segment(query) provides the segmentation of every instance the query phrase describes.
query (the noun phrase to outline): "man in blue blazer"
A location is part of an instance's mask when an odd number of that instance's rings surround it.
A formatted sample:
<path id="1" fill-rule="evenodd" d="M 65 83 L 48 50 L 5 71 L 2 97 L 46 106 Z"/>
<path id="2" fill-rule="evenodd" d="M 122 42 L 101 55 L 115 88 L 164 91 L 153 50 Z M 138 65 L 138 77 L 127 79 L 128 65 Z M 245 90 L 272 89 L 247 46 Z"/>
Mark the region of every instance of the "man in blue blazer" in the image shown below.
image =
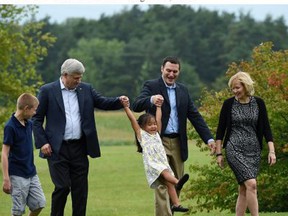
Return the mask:
<path id="1" fill-rule="evenodd" d="M 85 71 L 83 64 L 79 61 L 75 59 L 68 59 L 61 65 L 61 77 L 57 81 L 41 86 L 38 97 L 40 103 L 35 116 L 33 118 L 33 129 L 36 148 L 40 149 L 40 156 L 47 159 L 51 178 L 55 187 L 52 194 L 51 211 L 51 216 L 63 216 L 66 202 L 68 194 L 71 192 L 73 216 L 84 216 L 86 213 L 86 208 L 88 193 L 88 173 L 89 163 L 87 155 L 93 158 L 100 157 L 100 150 L 95 122 L 94 114 L 95 108 L 106 110 L 117 110 L 123 107 L 121 102 L 126 96 L 111 98 L 101 96 L 90 84 L 80 82 Z"/>
<path id="2" fill-rule="evenodd" d="M 187 132 L 187 119 L 189 120 L 205 143 L 209 145 L 212 154 L 215 152 L 215 143 L 210 131 L 201 115 L 198 111 L 190 97 L 188 90 L 183 84 L 176 82 L 177 79 L 180 73 L 180 61 L 175 57 L 166 57 L 163 61 L 161 68 L 162 77 L 158 79 L 150 80 L 145 82 L 140 94 L 135 100 L 131 108 L 136 112 L 140 112 L 145 111 L 154 115 L 156 111 L 156 104 L 163 102 L 162 109 L 162 128 L 161 135 L 164 147 L 165 148 L 169 163 L 174 172 L 176 177 L 179 179 L 184 175 L 184 163 L 188 157 Z M 155 190 L 155 212 L 156 216 L 169 216 L 173 214 L 171 211 L 170 207 L 169 197 L 165 186 L 161 186 Z M 162 97 L 156 96 L 158 95 L 162 95 Z M 164 98 L 164 102 L 160 101 Z"/>

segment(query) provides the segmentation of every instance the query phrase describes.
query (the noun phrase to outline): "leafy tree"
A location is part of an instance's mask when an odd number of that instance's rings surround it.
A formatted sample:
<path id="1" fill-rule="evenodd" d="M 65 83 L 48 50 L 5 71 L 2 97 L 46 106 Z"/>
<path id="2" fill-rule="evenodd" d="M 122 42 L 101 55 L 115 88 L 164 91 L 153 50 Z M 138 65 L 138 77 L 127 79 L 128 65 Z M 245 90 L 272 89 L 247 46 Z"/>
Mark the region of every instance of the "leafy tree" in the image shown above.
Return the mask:
<path id="1" fill-rule="evenodd" d="M 288 211 L 287 201 L 288 197 L 288 187 L 287 183 L 288 179 L 288 130 L 288 110 L 287 108 L 288 96 L 287 92 L 288 88 L 288 61 L 287 63 L 288 54 L 288 50 L 272 51 L 273 46 L 272 42 L 266 42 L 254 48 L 250 61 L 242 61 L 238 63 L 235 62 L 230 65 L 227 74 L 227 78 L 239 71 L 239 70 L 249 72 L 256 83 L 255 89 L 257 95 L 263 98 L 266 104 L 273 134 L 276 149 L 277 163 L 271 168 L 267 163 L 268 148 L 264 145 L 261 164 L 260 174 L 257 179 L 258 183 L 258 194 L 259 206 L 261 211 L 273 211 L 284 212 Z M 234 211 L 237 195 L 237 183 L 233 174 L 228 165 L 222 170 L 216 165 L 214 157 L 210 165 L 201 166 L 196 164 L 190 166 L 191 173 L 196 173 L 197 177 L 191 180 L 185 195 L 187 199 L 196 199 L 196 205 L 191 207 L 193 213 L 205 210 L 209 211 L 213 209 L 226 210 Z M 218 92 L 205 91 L 201 100 L 201 111 L 211 130 L 215 132 L 217 127 L 220 110 L 224 100 L 232 96 L 228 88 L 226 88 Z M 195 131 L 191 128 L 189 132 L 190 138 L 198 140 L 197 145 L 203 150 L 205 150 Z"/>
<path id="2" fill-rule="evenodd" d="M 89 82 L 99 91 L 106 96 L 114 96 L 123 94 L 123 85 L 129 85 L 132 81 L 132 77 L 127 74 L 127 69 L 124 64 L 123 59 L 123 52 L 125 43 L 117 40 L 109 40 L 109 41 L 97 38 L 89 40 L 83 39 L 80 40 L 75 48 L 70 50 L 68 53 L 69 56 L 78 59 L 84 63 L 87 72 L 88 73 L 84 75 L 83 80 L 87 80 Z"/>
<path id="3" fill-rule="evenodd" d="M 129 10 L 126 8 L 119 13 L 114 15 L 110 17 L 109 22 L 105 24 L 107 25 L 108 23 L 109 29 L 109 36 L 111 37 L 103 36 L 107 39 L 111 39 L 116 38 L 121 41 L 127 42 L 133 38 L 138 38 L 144 35 L 145 33 L 143 27 L 143 25 L 141 25 L 143 18 L 143 14 L 146 12 L 141 11 L 137 5 L 135 5 Z M 101 21 L 100 19 L 99 24 Z"/>
<path id="4" fill-rule="evenodd" d="M 189 64 L 185 62 L 181 62 L 181 70 L 178 81 L 181 82 L 187 86 L 185 87 L 187 87 L 191 97 L 196 103 L 199 98 L 200 93 L 201 95 L 201 90 L 203 89 L 204 85 L 200 79 L 198 74 L 196 72 L 195 68 Z"/>
<path id="5" fill-rule="evenodd" d="M 50 21 L 50 17 L 47 17 L 40 21 L 45 23 L 43 28 L 43 32 L 47 33 L 51 32 L 55 36 L 57 40 L 55 41 L 54 46 L 48 47 L 48 56 L 41 61 L 37 66 L 38 72 L 42 77 L 45 82 L 51 82 L 60 77 L 60 68 L 62 64 L 68 57 L 68 51 L 76 46 L 78 41 L 83 38 L 87 38 L 91 35 L 91 31 L 93 32 L 94 28 L 93 28 L 95 21 L 89 21 L 83 18 L 71 18 L 67 19 L 64 23 L 59 24 L 55 23 L 51 24 Z"/>
<path id="6" fill-rule="evenodd" d="M 28 92 L 35 94 L 36 89 L 41 83 L 41 78 L 36 71 L 36 65 L 43 57 L 47 55 L 47 48 L 56 40 L 48 33 L 43 34 L 41 30 L 43 26 L 43 23 L 35 22 L 33 18 L 37 7 L 31 5 L 27 6 L 3 5 L 0 6 L 0 67 L 0 120 L 0 140 L 2 140 L 4 124 L 11 114 L 15 110 L 16 100 L 21 93 Z"/>

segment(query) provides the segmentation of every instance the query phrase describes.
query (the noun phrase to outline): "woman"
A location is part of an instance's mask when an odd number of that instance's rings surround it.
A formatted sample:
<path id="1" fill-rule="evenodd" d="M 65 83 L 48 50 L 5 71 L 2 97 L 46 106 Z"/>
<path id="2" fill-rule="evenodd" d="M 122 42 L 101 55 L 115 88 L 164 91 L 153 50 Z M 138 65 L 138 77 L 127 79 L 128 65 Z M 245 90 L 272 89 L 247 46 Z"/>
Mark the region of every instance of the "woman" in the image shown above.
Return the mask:
<path id="1" fill-rule="evenodd" d="M 263 135 L 268 143 L 269 152 L 268 157 L 268 162 L 271 166 L 276 163 L 276 159 L 272 134 L 264 101 L 260 97 L 253 96 L 254 92 L 254 83 L 249 74 L 245 72 L 239 72 L 230 78 L 228 85 L 231 89 L 234 95 L 234 97 L 225 100 L 222 107 L 219 120 L 216 137 L 216 152 L 217 162 L 220 167 L 223 167 L 222 142 L 224 139 L 223 146 L 226 150 L 226 159 L 236 178 L 239 185 L 238 196 L 236 207 L 236 216 L 244 216 L 248 206 L 248 208 L 252 216 L 258 216 L 259 214 L 257 194 L 257 184 L 256 177 L 257 177 L 260 165 Z"/>

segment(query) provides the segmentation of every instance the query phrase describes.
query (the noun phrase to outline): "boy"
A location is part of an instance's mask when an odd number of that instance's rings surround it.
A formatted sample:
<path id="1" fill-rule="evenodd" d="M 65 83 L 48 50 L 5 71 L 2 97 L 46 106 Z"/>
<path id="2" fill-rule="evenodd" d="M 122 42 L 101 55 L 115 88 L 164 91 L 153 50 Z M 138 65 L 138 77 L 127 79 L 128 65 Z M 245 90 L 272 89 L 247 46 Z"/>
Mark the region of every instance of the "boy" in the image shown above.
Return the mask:
<path id="1" fill-rule="evenodd" d="M 30 210 L 29 216 L 37 216 L 45 206 L 46 201 L 36 170 L 34 163 L 33 147 L 32 140 L 32 121 L 30 119 L 36 112 L 39 102 L 36 97 L 28 93 L 24 93 L 17 99 L 17 107 L 16 111 L 7 122 L 4 128 L 4 138 L 2 150 L 2 157 L 1 157 L 3 176 L 3 191 L 8 194 L 11 194 L 12 200 L 12 205 L 11 214 L 14 216 L 20 216 L 24 214 L 26 204 Z"/>

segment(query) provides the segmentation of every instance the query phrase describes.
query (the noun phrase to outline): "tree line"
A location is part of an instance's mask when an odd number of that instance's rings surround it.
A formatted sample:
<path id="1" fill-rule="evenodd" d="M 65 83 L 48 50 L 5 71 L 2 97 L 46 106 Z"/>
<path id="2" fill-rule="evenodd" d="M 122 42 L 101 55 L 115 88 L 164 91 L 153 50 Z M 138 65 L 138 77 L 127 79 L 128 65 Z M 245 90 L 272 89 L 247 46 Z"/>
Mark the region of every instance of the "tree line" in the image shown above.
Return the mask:
<path id="1" fill-rule="evenodd" d="M 181 59 L 182 65 L 180 81 L 187 85 L 194 99 L 199 99 L 203 85 L 216 90 L 220 89 L 225 85 L 222 80 L 230 62 L 234 61 L 249 60 L 253 48 L 263 42 L 272 41 L 276 50 L 288 48 L 288 33 L 284 18 L 280 17 L 274 20 L 271 16 L 267 16 L 264 21 L 257 21 L 248 13 L 241 13 L 237 14 L 224 12 L 210 11 L 204 8 L 194 9 L 187 5 L 174 5 L 170 6 L 158 5 L 153 5 L 143 12 L 136 4 L 130 9 L 124 9 L 119 13 L 112 16 L 103 15 L 97 20 L 88 20 L 84 18 L 70 18 L 62 23 L 51 23 L 48 16 L 42 20 L 45 24 L 43 32 L 49 32 L 57 38 L 53 47 L 48 48 L 48 55 L 38 64 L 37 71 L 43 78 L 44 82 L 49 82 L 59 77 L 59 69 L 63 61 L 69 57 L 74 57 L 83 62 L 87 70 L 83 78 L 93 84 L 97 90 L 108 96 L 113 96 L 126 93 L 132 100 L 138 93 L 144 80 L 160 76 L 160 65 L 163 58 L 168 55 L 176 55 Z"/>

